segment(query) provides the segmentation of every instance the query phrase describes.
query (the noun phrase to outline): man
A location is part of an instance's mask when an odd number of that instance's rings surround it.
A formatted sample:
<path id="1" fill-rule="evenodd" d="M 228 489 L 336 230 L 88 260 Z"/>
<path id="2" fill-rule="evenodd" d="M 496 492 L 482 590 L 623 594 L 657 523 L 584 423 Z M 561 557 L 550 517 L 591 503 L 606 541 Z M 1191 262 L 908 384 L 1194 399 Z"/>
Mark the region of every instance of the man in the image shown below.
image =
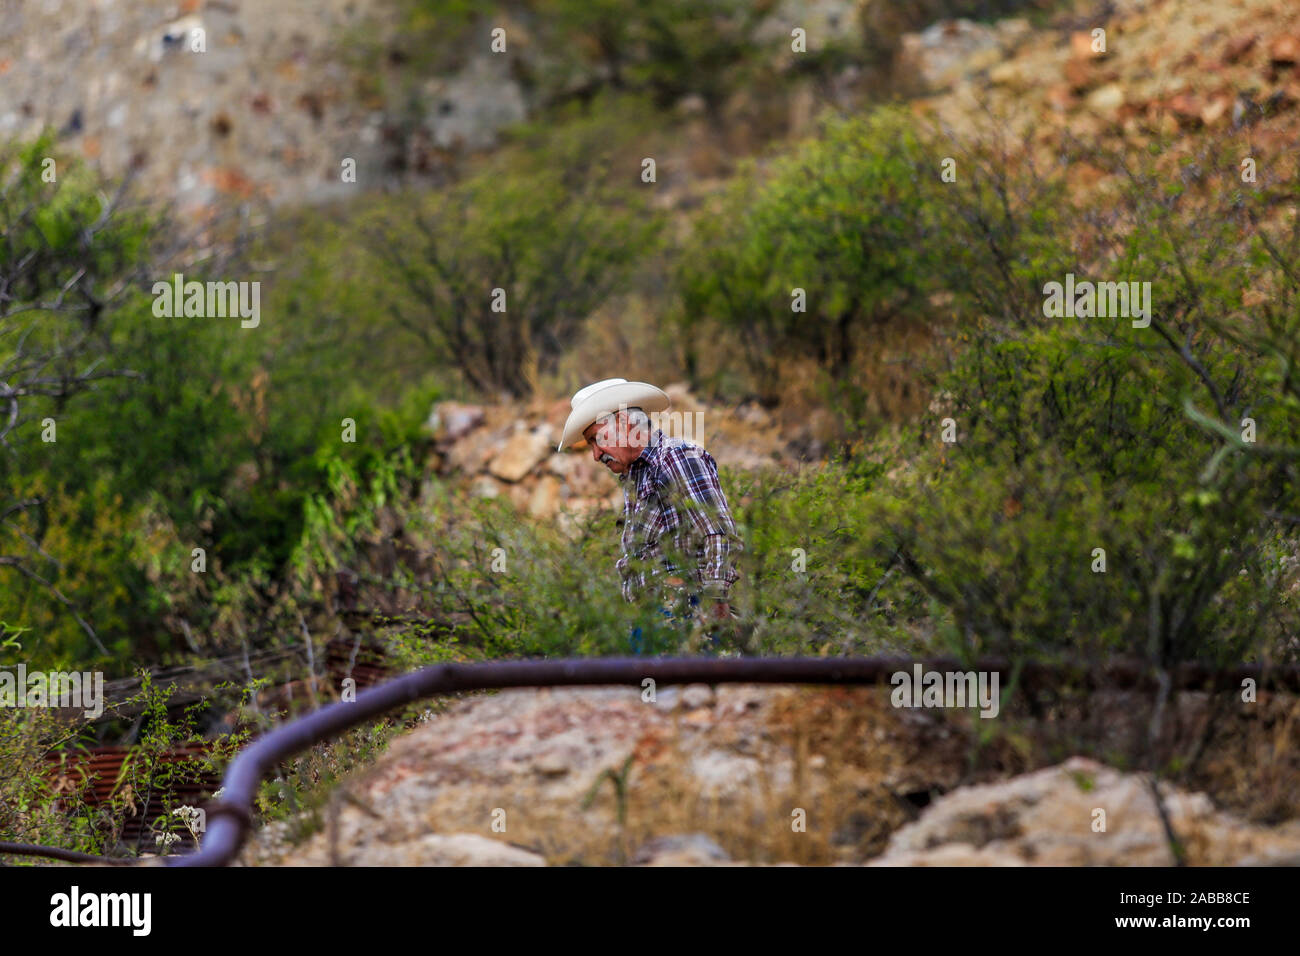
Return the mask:
<path id="1" fill-rule="evenodd" d="M 606 465 L 622 482 L 625 502 L 621 557 L 617 563 L 625 599 L 631 602 L 647 592 L 659 600 L 669 620 L 679 620 L 703 603 L 704 624 L 711 627 L 733 618 L 728 595 L 738 576 L 735 561 L 741 547 L 712 456 L 698 445 L 651 429 L 647 412 L 663 411 L 671 404 L 667 394 L 653 385 L 616 378 L 591 384 L 574 394 L 558 451 L 582 436 L 590 445 L 594 459 Z M 634 650 L 639 637 L 639 628 L 633 634 Z"/>

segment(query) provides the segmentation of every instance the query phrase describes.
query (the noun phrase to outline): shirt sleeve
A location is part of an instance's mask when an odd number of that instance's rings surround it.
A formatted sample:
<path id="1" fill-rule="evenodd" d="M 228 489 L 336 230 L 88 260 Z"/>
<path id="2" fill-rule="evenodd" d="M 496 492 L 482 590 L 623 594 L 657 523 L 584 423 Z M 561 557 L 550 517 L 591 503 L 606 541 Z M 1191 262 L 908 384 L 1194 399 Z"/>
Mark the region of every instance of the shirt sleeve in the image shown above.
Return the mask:
<path id="1" fill-rule="evenodd" d="M 721 486 L 715 462 L 710 454 L 697 446 L 673 448 L 664 458 L 674 484 L 678 487 L 683 513 L 701 540 L 697 569 L 704 598 L 714 600 L 726 600 L 731 586 L 737 579 L 736 558 L 742 548 L 726 498 Z"/>

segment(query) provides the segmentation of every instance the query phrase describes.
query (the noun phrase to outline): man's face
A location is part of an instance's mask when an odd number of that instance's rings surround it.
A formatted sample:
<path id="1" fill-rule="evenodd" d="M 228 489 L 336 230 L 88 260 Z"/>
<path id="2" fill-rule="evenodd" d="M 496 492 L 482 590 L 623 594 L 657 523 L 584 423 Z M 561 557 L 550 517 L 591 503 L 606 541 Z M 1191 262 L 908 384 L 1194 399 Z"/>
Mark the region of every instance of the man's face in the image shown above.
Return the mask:
<path id="1" fill-rule="evenodd" d="M 630 464 L 638 458 L 647 441 L 642 429 L 629 428 L 626 412 L 617 412 L 598 420 L 584 430 L 583 437 L 590 444 L 594 460 L 604 464 L 617 476 L 625 473 Z"/>

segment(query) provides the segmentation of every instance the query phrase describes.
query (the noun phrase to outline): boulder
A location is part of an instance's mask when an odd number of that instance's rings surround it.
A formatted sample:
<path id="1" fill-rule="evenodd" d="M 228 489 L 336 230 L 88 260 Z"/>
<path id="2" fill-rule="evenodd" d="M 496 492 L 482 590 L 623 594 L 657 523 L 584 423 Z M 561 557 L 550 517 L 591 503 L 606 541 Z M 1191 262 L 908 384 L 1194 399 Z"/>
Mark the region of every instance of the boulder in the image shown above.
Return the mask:
<path id="1" fill-rule="evenodd" d="M 542 476 L 532 491 L 527 510 L 532 517 L 542 519 L 549 519 L 557 512 L 560 502 L 560 481 L 552 475 L 548 474 Z"/>
<path id="2" fill-rule="evenodd" d="M 486 475 L 481 475 L 475 479 L 471 486 L 471 492 L 475 497 L 486 498 L 494 498 L 501 494 L 502 487 L 500 483 L 491 477 Z"/>
<path id="3" fill-rule="evenodd" d="M 918 820 L 903 827 L 891 837 L 887 851 L 871 865 L 1026 865 L 1071 866 L 1099 865 L 1168 866 L 1176 862 L 1147 779 L 1143 775 L 1123 773 L 1092 760 L 1076 756 L 1062 764 L 998 783 L 960 788 L 931 803 Z M 1294 862 L 1300 855 L 1300 820 L 1272 828 L 1255 825 L 1215 809 L 1208 796 L 1161 785 L 1161 794 L 1171 826 L 1192 865 L 1233 865 Z"/>
<path id="4" fill-rule="evenodd" d="M 537 854 L 501 841 L 476 834 L 475 833 L 432 833 L 394 847 L 384 844 L 362 844 L 356 847 L 340 848 L 340 864 L 352 866 L 395 866 L 418 867 L 477 866 L 507 867 L 512 866 L 537 867 L 547 865 L 545 859 Z"/>
<path id="5" fill-rule="evenodd" d="M 485 412 L 482 406 L 466 404 L 453 401 L 443 401 L 435 404 L 425 425 L 437 441 L 449 443 L 457 441 L 485 422 Z"/>
<path id="6" fill-rule="evenodd" d="M 1259 34 L 1254 32 L 1247 32 L 1236 36 L 1229 40 L 1223 52 L 1223 60 L 1228 63 L 1237 63 L 1247 55 L 1258 44 Z"/>
<path id="7" fill-rule="evenodd" d="M 1270 64 L 1275 67 L 1291 66 L 1300 61 L 1300 38 L 1290 34 L 1283 34 L 1273 38 L 1269 45 L 1269 56 Z"/>
<path id="8" fill-rule="evenodd" d="M 550 451 L 549 439 L 544 429 L 539 428 L 531 431 L 518 431 L 507 440 L 504 446 L 488 465 L 489 472 L 500 479 L 510 482 L 518 482 L 544 460 Z"/>
<path id="9" fill-rule="evenodd" d="M 964 19 L 941 21 L 918 33 L 902 35 L 894 66 L 894 72 L 901 85 L 917 92 L 935 92 L 950 86 L 971 73 L 991 67 L 1002 58 L 1002 38 L 995 28 Z"/>
<path id="10" fill-rule="evenodd" d="M 573 498 L 601 497 L 607 494 L 613 485 L 613 476 L 604 465 L 598 464 L 587 454 L 560 454 L 552 454 L 547 462 L 547 472 L 559 478 L 568 497 Z"/>
<path id="11" fill-rule="evenodd" d="M 501 445 L 505 437 L 503 431 L 486 428 L 477 428 L 450 446 L 447 451 L 446 460 L 448 467 L 466 474 L 473 474 L 482 471 Z"/>
<path id="12" fill-rule="evenodd" d="M 730 857 L 717 843 L 705 834 L 693 833 L 682 835 L 665 835 L 649 841 L 636 851 L 632 858 L 633 864 L 644 866 L 700 866 L 715 865 L 730 862 Z"/>
<path id="13" fill-rule="evenodd" d="M 1121 85 L 1117 83 L 1110 83 L 1091 92 L 1086 99 L 1087 108 L 1101 117 L 1114 118 L 1125 102 L 1125 94 Z"/>
<path id="14" fill-rule="evenodd" d="M 432 79 L 425 86 L 425 99 L 434 105 L 426 119 L 426 126 L 434 145 L 444 149 L 484 150 L 495 145 L 499 131 L 526 118 L 528 107 L 522 88 L 512 75 L 509 61 L 503 56 L 486 54 L 473 57 L 463 70 L 454 76 Z"/>
<path id="15" fill-rule="evenodd" d="M 1094 49 L 1093 37 L 1090 31 L 1074 31 L 1070 37 L 1070 44 L 1071 58 L 1078 60 L 1088 60 L 1103 57 L 1105 53 Z"/>

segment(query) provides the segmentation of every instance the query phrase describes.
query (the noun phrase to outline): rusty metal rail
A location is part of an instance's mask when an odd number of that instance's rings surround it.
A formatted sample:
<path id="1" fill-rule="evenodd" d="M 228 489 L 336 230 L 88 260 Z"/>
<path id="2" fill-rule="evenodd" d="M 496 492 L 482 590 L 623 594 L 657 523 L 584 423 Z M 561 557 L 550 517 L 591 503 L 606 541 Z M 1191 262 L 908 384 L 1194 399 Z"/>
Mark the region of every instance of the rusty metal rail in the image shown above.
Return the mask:
<path id="1" fill-rule="evenodd" d="M 0 855 L 18 855 L 46 857 L 73 863 L 89 863 L 127 866 L 141 863 L 141 858 L 136 857 L 122 858 L 106 857 L 55 847 L 39 845 L 4 842 L 0 841 Z"/>
<path id="2" fill-rule="evenodd" d="M 253 824 L 252 809 L 259 784 L 284 759 L 367 721 L 421 699 L 452 692 L 546 686 L 628 685 L 640 690 L 647 678 L 659 685 L 707 683 L 859 685 L 884 683 L 897 671 L 909 671 L 918 663 L 927 671 L 982 671 L 1015 678 L 1023 686 L 1070 683 L 1094 687 L 1156 687 L 1163 676 L 1142 662 L 1120 660 L 1107 664 L 1053 664 L 986 659 L 967 662 L 945 657 L 920 661 L 903 658 L 757 658 L 723 659 L 697 658 L 661 659 L 640 657 L 436 665 L 398 678 L 364 691 L 352 702 L 337 702 L 273 730 L 247 746 L 230 765 L 223 780 L 223 799 L 205 805 L 209 824 L 199 851 L 165 860 L 171 866 L 225 866 L 235 861 Z M 1300 693 L 1300 667 L 1290 665 L 1277 667 L 1241 666 L 1222 668 L 1189 662 L 1163 675 L 1171 689 L 1217 691 L 1240 689 L 1245 679 L 1254 679 L 1260 689 L 1272 688 Z M 0 852 L 41 855 L 71 860 L 70 852 L 0 843 Z M 115 859 L 76 854 L 78 862 L 123 862 Z"/>

